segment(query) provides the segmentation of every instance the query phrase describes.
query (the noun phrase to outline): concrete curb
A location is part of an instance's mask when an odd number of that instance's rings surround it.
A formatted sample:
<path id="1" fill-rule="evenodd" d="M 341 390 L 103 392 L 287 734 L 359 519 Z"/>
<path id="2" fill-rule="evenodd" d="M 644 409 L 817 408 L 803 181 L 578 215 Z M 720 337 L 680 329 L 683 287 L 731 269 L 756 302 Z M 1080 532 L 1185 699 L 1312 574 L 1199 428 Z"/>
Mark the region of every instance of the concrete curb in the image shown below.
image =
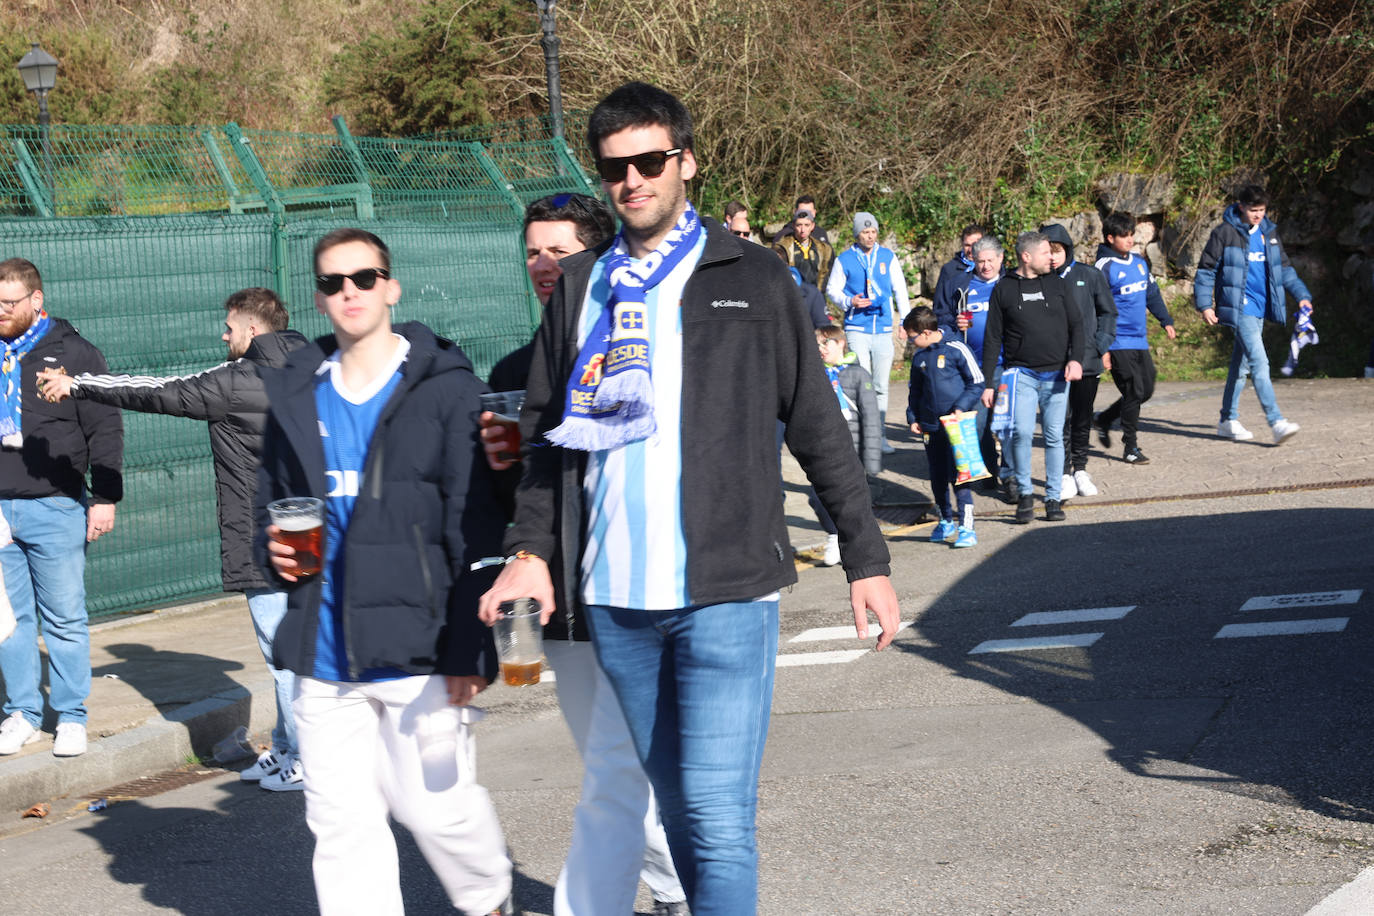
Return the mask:
<path id="1" fill-rule="evenodd" d="M 78 796 L 186 764 L 192 756 L 207 757 L 213 745 L 242 724 L 254 735 L 271 729 L 275 721 L 275 685 L 269 673 L 254 679 L 248 687 L 240 686 L 151 719 L 136 728 L 92 741 L 86 755 L 60 760 L 41 750 L 4 763 L 0 785 L 0 810 L 21 812 L 36 802 L 61 797 Z"/>

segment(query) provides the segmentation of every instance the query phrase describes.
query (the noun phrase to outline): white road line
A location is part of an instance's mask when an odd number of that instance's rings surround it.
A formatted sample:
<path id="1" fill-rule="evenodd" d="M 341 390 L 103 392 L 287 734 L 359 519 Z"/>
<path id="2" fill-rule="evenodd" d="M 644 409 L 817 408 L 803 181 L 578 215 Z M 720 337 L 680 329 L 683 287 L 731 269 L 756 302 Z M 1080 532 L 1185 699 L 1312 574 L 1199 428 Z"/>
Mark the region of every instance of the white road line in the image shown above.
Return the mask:
<path id="1" fill-rule="evenodd" d="M 1363 591 L 1357 589 L 1310 593 L 1252 597 L 1245 602 L 1239 610 L 1244 611 L 1275 609 L 1287 609 L 1301 607 L 1313 607 L 1358 603 Z"/>
<path id="2" fill-rule="evenodd" d="M 788 643 L 836 640 L 847 639 L 852 640 L 856 638 L 853 624 L 844 626 L 817 628 L 805 630 L 789 639 Z M 898 632 L 911 626 L 912 620 L 899 623 Z M 870 622 L 870 632 L 874 631 L 877 626 L 875 622 Z"/>
<path id="3" fill-rule="evenodd" d="M 976 646 L 967 654 L 979 654 L 1091 646 L 1105 634 L 1102 633 L 1082 633 L 1018 639 L 989 640 Z"/>
<path id="4" fill-rule="evenodd" d="M 1224 626 L 1215 634 L 1214 639 L 1284 635 L 1296 635 L 1312 633 L 1326 633 L 1343 631 L 1349 621 L 1348 617 L 1297 620 L 1244 624 L 1232 624 Z"/>
<path id="5" fill-rule="evenodd" d="M 790 667 L 829 664 L 840 664 L 850 662 L 869 653 L 870 649 L 844 650 L 789 654 L 777 656 L 776 663 L 777 667 Z"/>
<path id="6" fill-rule="evenodd" d="M 1060 611 L 1040 612 L 1025 615 L 1010 625 L 1014 627 L 1086 622 L 1090 621 L 1122 619 L 1137 606 L 1123 606 Z"/>

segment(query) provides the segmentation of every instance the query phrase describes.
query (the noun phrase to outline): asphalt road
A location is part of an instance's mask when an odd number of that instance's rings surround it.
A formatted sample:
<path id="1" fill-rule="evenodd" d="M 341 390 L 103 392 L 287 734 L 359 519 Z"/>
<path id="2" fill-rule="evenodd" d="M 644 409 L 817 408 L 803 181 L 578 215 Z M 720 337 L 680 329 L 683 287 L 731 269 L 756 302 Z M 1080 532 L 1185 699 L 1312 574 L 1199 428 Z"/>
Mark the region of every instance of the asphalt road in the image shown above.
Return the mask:
<path id="1" fill-rule="evenodd" d="M 851 637 L 792 640 L 806 631 L 843 625 L 848 615 L 842 574 L 811 569 L 783 600 L 782 654 L 759 815 L 762 914 L 1301 914 L 1374 861 L 1374 770 L 1369 751 L 1374 714 L 1367 661 L 1374 650 L 1374 487 L 1073 509 L 1068 522 L 1017 527 L 998 517 L 979 520 L 980 547 L 965 552 L 927 543 L 924 529 L 892 542 L 896 583 L 908 626 L 890 650 L 874 655 Z M 0 894 L 6 914 L 311 913 L 310 848 L 301 797 L 266 794 L 227 775 L 92 814 L 59 799 L 48 822 L 0 840 Z M 523 689 L 493 688 L 481 701 L 491 711 L 480 740 L 480 778 L 492 791 L 519 864 L 519 890 L 529 913 L 548 914 L 580 775 L 549 685 Z M 408 841 L 403 856 L 409 912 L 444 912 L 438 887 Z M 1321 596 L 1272 608 L 1246 608 L 1253 598 L 1296 594 Z M 1006 651 L 1003 641 L 1029 638 L 1079 645 Z M 1312 632 L 1248 636 L 1256 624 Z M 1027 615 L 1090 610 L 1067 618 Z"/>

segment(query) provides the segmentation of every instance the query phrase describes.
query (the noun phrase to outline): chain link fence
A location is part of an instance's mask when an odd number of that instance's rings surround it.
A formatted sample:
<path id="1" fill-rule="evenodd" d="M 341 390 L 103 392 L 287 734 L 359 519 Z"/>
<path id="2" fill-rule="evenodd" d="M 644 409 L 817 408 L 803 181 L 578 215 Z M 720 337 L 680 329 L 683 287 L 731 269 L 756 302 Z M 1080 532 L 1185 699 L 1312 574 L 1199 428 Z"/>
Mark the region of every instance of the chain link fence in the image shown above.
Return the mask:
<path id="1" fill-rule="evenodd" d="M 35 125 L 0 125 L 0 258 L 25 257 L 42 271 L 48 310 L 72 323 L 105 354 L 112 372 L 166 376 L 194 373 L 223 361 L 223 302 L 231 292 L 250 286 L 272 287 L 286 302 L 294 326 L 309 338 L 329 332 L 327 321 L 314 310 L 311 253 L 317 238 L 340 225 L 361 226 L 387 241 L 403 292 L 393 320 L 419 320 L 461 344 L 483 377 L 499 358 L 528 340 L 540 313 L 523 265 L 522 215 L 528 201 L 563 191 L 597 192 L 569 150 L 539 122 L 488 128 L 483 138 L 354 138 L 338 117 L 333 134 L 313 135 L 244 130 L 233 124 L 214 127 L 54 126 L 46 143 Z M 87 567 L 88 608 L 96 617 L 219 592 L 219 537 L 208 436 L 203 422 L 125 412 L 125 494 L 115 531 L 90 548 Z"/>

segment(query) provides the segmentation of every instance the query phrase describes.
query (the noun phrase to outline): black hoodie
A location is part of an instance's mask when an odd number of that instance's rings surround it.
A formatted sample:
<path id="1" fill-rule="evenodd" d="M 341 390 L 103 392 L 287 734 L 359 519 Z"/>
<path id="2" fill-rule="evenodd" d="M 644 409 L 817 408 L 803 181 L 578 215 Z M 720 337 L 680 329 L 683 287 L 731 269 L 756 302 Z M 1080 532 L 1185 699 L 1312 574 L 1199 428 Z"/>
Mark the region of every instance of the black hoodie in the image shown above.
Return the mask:
<path id="1" fill-rule="evenodd" d="M 1084 349 L 1082 314 L 1071 301 L 1066 283 L 1054 273 L 1026 279 L 1017 273 L 1010 273 L 1000 280 L 992 292 L 983 346 L 983 370 L 986 388 L 992 389 L 999 350 L 1006 368 L 1026 368 L 1040 372 L 1062 371 L 1070 360 L 1081 362 Z"/>
<path id="2" fill-rule="evenodd" d="M 1040 227 L 1040 231 L 1048 237 L 1051 242 L 1063 245 L 1066 251 L 1066 264 L 1057 272 L 1067 285 L 1071 299 L 1078 305 L 1083 317 L 1084 355 L 1082 362 L 1084 375 L 1100 375 L 1103 370 L 1101 355 L 1109 350 L 1115 338 L 1117 313 L 1115 301 L 1105 277 L 1096 267 L 1078 262 L 1074 258 L 1074 245 L 1066 229 L 1061 224 L 1051 223 Z"/>

